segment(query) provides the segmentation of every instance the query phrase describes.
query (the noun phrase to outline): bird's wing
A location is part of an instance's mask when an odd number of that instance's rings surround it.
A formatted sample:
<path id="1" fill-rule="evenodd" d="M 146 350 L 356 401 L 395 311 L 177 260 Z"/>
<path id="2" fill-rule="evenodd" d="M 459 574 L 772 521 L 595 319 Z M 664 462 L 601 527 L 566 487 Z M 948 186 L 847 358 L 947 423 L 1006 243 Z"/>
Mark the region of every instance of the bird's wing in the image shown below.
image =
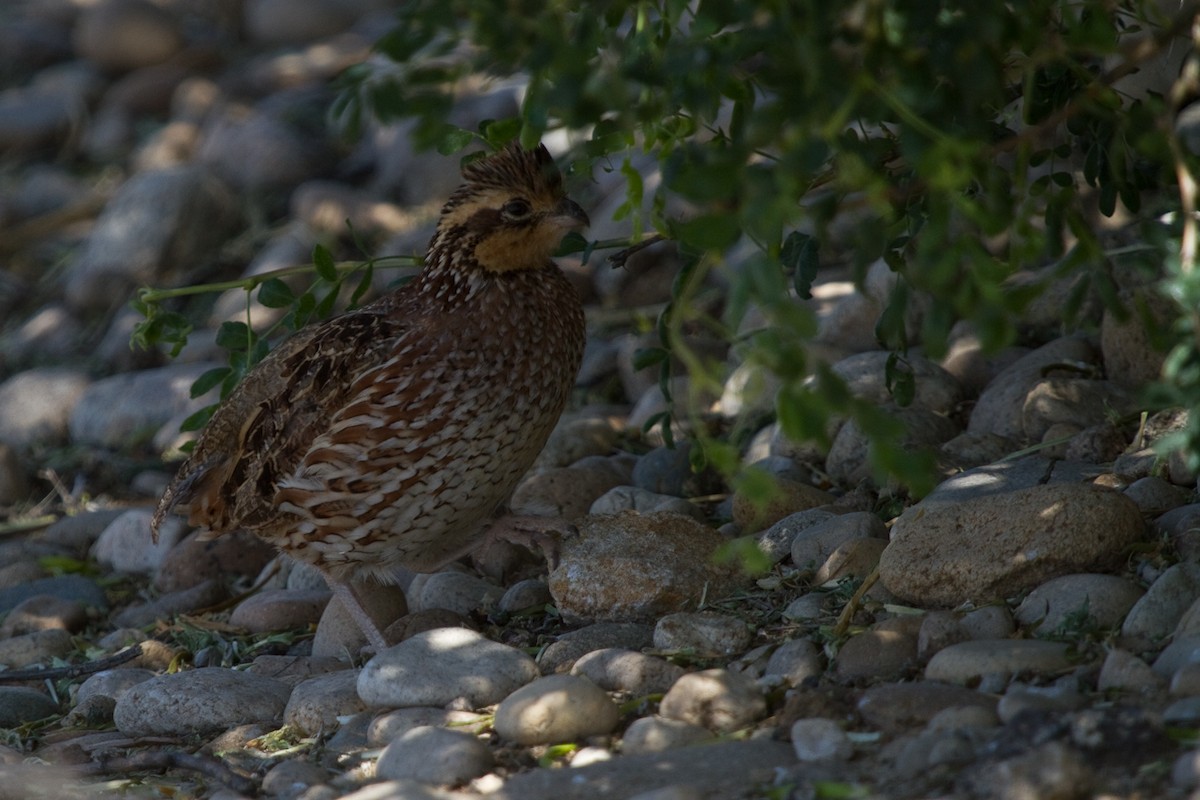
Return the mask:
<path id="1" fill-rule="evenodd" d="M 397 342 L 413 328 L 397 316 L 366 307 L 302 329 L 275 349 L 249 373 L 213 415 L 190 456 L 164 494 L 155 513 L 155 527 L 175 506 L 186 507 L 190 522 L 218 533 L 238 528 L 259 529 L 281 522 L 271 500 L 280 477 L 294 472 L 315 439 L 327 430 L 331 418 L 354 397 L 357 378 L 388 359 Z"/>

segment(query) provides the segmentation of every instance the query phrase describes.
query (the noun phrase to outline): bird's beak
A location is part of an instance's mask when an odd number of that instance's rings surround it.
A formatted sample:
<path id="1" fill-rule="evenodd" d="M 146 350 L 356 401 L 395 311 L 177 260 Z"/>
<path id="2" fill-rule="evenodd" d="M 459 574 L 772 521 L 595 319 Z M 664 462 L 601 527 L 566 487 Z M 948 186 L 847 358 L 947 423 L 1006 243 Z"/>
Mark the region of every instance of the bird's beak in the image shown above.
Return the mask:
<path id="1" fill-rule="evenodd" d="M 554 210 L 553 221 L 567 230 L 578 230 L 590 225 L 590 221 L 585 211 L 575 202 L 569 198 L 563 197 Z"/>

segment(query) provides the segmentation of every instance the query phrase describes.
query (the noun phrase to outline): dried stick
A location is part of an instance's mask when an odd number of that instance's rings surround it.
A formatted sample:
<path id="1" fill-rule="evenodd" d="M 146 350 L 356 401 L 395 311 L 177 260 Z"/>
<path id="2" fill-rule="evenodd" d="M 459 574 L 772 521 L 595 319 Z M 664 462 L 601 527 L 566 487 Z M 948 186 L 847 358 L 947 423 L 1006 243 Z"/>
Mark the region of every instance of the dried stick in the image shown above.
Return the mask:
<path id="1" fill-rule="evenodd" d="M 134 659 L 142 654 L 141 644 L 135 644 L 130 647 L 104 658 L 75 665 L 57 668 L 37 668 L 0 671 L 0 684 L 45 680 L 71 679 L 101 671 L 114 667 Z"/>

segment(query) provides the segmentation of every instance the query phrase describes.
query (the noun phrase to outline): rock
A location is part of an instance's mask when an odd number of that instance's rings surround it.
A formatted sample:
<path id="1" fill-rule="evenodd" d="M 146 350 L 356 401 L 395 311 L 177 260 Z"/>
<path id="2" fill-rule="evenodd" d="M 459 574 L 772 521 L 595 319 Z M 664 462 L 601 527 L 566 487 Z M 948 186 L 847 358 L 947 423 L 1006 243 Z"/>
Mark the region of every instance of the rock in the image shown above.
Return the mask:
<path id="1" fill-rule="evenodd" d="M 75 647 L 70 634 L 65 630 L 58 628 L 50 628 L 0 640 L 0 665 L 13 668 L 25 667 L 51 658 L 62 657 L 74 651 Z"/>
<path id="2" fill-rule="evenodd" d="M 997 676 L 1006 683 L 1009 676 L 1018 673 L 1048 674 L 1073 666 L 1068 645 L 1064 643 L 1038 640 L 1005 639 L 968 641 L 946 647 L 933 656 L 926 667 L 924 676 L 926 680 L 964 685 L 985 677 Z"/>
<path id="3" fill-rule="evenodd" d="M 38 579 L 5 589 L 0 589 L 0 613 L 8 612 L 30 598 L 40 595 L 50 595 L 64 600 L 77 602 L 86 607 L 106 610 L 108 606 L 107 598 L 103 590 L 91 579 L 78 575 L 65 575 Z"/>
<path id="4" fill-rule="evenodd" d="M 746 533 L 753 533 L 768 527 L 793 514 L 829 504 L 835 499 L 831 494 L 801 481 L 777 477 L 771 477 L 771 491 L 764 500 L 741 489 L 735 489 L 732 501 L 732 518 Z"/>
<path id="5" fill-rule="evenodd" d="M 797 638 L 782 643 L 772 653 L 765 667 L 764 679 L 769 680 L 777 678 L 794 687 L 811 678 L 820 677 L 824 671 L 823 659 L 813 642 L 806 638 Z"/>
<path id="6" fill-rule="evenodd" d="M 352 660 L 367 643 L 365 635 L 336 595 L 326 604 L 317 626 L 312 652 L 314 656 Z M 397 635 L 392 626 L 403 620 L 408 611 L 405 593 L 400 587 L 379 584 L 372 581 L 351 584 L 360 604 L 383 632 L 387 641 L 399 641 L 402 637 Z M 435 627 L 445 627 L 441 623 Z"/>
<path id="7" fill-rule="evenodd" d="M 538 665 L 544 674 L 569 670 L 577 659 L 595 651 L 610 648 L 638 650 L 652 646 L 653 629 L 649 626 L 635 623 L 600 622 L 577 629 L 561 635 L 557 640 L 543 649 L 538 656 Z"/>
<path id="8" fill-rule="evenodd" d="M 193 587 L 161 595 L 149 602 L 131 604 L 116 614 L 113 622 L 124 627 L 139 627 L 149 625 L 157 620 L 168 619 L 177 614 L 187 613 L 214 605 L 225 600 L 229 596 L 224 583 L 213 578 Z"/>
<path id="9" fill-rule="evenodd" d="M 854 747 L 841 726 L 834 720 L 818 718 L 796 720 L 790 728 L 791 740 L 798 759 L 803 763 L 845 761 L 853 755 Z"/>
<path id="10" fill-rule="evenodd" d="M 477 611 L 484 610 L 494 607 L 503 593 L 503 588 L 470 574 L 453 571 L 445 571 L 421 577 L 426 578 L 420 583 L 419 592 L 414 581 L 413 593 L 417 598 L 413 611 L 436 609 L 443 609 L 465 616 Z"/>
<path id="11" fill-rule="evenodd" d="M 705 494 L 713 477 L 706 472 L 699 474 L 694 473 L 691 464 L 691 445 L 686 442 L 677 442 L 675 447 L 657 447 L 640 457 L 634 467 L 632 478 L 634 486 L 657 493 L 680 497 L 690 497 Z"/>
<path id="12" fill-rule="evenodd" d="M 1114 648 L 1108 652 L 1097 677 L 1097 690 L 1103 692 L 1115 690 L 1148 693 L 1152 693 L 1162 690 L 1164 683 L 1163 678 L 1155 673 L 1146 662 L 1127 651 Z"/>
<path id="13" fill-rule="evenodd" d="M 986 766 L 983 771 L 982 786 L 1003 787 L 995 796 L 999 800 L 1023 800 L 1028 797 L 1047 798 L 1078 798 L 1091 794 L 1094 771 L 1076 750 L 1061 742 L 1053 741 L 1037 746 L 1026 753 Z"/>
<path id="14" fill-rule="evenodd" d="M 1076 710 L 1084 706 L 1087 701 L 1074 686 L 1067 684 L 1054 684 L 1047 686 L 1036 686 L 1014 683 L 1009 685 L 997 705 L 996 712 L 999 720 L 1006 724 L 1013 722 L 1020 714 L 1058 714 Z"/>
<path id="15" fill-rule="evenodd" d="M 635 696 L 665 693 L 684 673 L 683 668 L 658 657 L 623 648 L 602 648 L 585 654 L 576 660 L 570 670 L 570 674 L 586 677 L 603 690 L 626 692 Z"/>
<path id="16" fill-rule="evenodd" d="M 347 28 L 355 19 L 354 10 L 359 3 L 341 3 L 334 0 L 247 0 L 242 7 L 243 21 L 246 33 L 252 42 L 261 45 L 276 45 L 299 44 L 330 36 Z"/>
<path id="17" fill-rule="evenodd" d="M 32 688 L 12 686 L 0 686 L 0 728 L 13 729 L 23 725 L 57 715 L 59 711 L 58 704 L 42 692 Z"/>
<path id="18" fill-rule="evenodd" d="M 887 529 L 876 515 L 866 512 L 853 512 L 848 514 L 830 516 L 798 532 L 792 540 L 791 555 L 793 564 L 802 568 L 816 568 L 824 564 L 839 547 L 854 540 L 876 537 L 882 540 L 887 536 Z"/>
<path id="19" fill-rule="evenodd" d="M 874 472 L 869 458 L 872 447 L 871 441 L 853 419 L 841 427 L 833 441 L 826 463 L 826 470 L 833 479 L 847 485 L 855 485 L 873 478 Z M 934 450 L 960 433 L 960 429 L 952 420 L 935 412 L 923 408 L 910 407 L 889 409 L 889 415 L 901 421 L 906 429 L 900 443 L 905 450 Z"/>
<path id="20" fill-rule="evenodd" d="M 1122 319 L 1110 310 L 1105 311 L 1100 330 L 1100 346 L 1106 373 L 1116 383 L 1138 389 L 1158 379 L 1166 352 L 1156 345 L 1150 332 L 1164 330 L 1177 318 L 1179 311 L 1174 300 L 1156 291 L 1147 289 L 1136 289 L 1122 292 L 1122 302 L 1139 306 L 1136 311 Z"/>
<path id="21" fill-rule="evenodd" d="M 182 537 L 184 527 L 181 519 L 171 518 L 165 520 L 159 531 L 157 542 L 153 542 L 150 526 L 152 511 L 148 509 L 130 509 L 111 522 L 100 535 L 92 549 L 92 555 L 98 561 L 120 572 L 151 574 L 156 571 L 170 550 Z"/>
<path id="22" fill-rule="evenodd" d="M 127 302 L 136 285 L 174 282 L 214 256 L 236 224 L 239 205 L 226 187 L 205 168 L 192 164 L 136 174 L 120 186 L 107 204 L 78 259 L 68 268 L 66 294 L 68 304 L 77 309 L 106 310 Z M 155 398 L 155 392 L 123 395 Z"/>
<path id="23" fill-rule="evenodd" d="M 219 668 L 209 668 L 162 675 L 138 684 L 127 690 L 117 702 L 113 718 L 119 730 L 128 736 L 179 736 L 191 734 L 215 734 L 238 724 L 259 721 L 275 722 L 281 718 L 291 690 L 285 683 L 245 672 Z"/>
<path id="24" fill-rule="evenodd" d="M 293 220 L 320 234 L 336 236 L 343 232 L 348 221 L 355 231 L 368 236 L 399 232 L 414 227 L 414 219 L 398 206 L 378 199 L 366 192 L 337 181 L 327 180 L 314 180 L 303 183 L 293 191 L 290 202 Z"/>
<path id="25" fill-rule="evenodd" d="M 0 383 L 0 442 L 19 447 L 28 447 L 34 443 L 49 444 L 62 444 L 66 439 L 70 414 L 90 383 L 89 377 L 79 370 L 63 367 L 40 367 L 21 372 Z"/>
<path id="26" fill-rule="evenodd" d="M 667 513 L 644 515 L 627 513 L 612 517 L 587 517 L 579 521 L 579 535 L 562 540 L 558 566 L 549 574 L 548 585 L 558 607 L 565 618 L 628 621 L 656 619 L 663 614 L 686 609 L 698 603 L 703 596 L 722 596 L 737 583 L 731 570 L 711 564 L 712 553 L 724 542 L 720 535 L 689 517 Z"/>
<path id="27" fill-rule="evenodd" d="M 763 365 L 750 362 L 744 362 L 736 366 L 725 382 L 721 396 L 714 410 L 730 418 L 752 413 L 768 413 L 774 411 L 775 398 L 782 383 L 778 376 Z"/>
<path id="28" fill-rule="evenodd" d="M 1075 429 L 1067 434 L 1072 435 L 1084 428 L 1103 423 L 1115 414 L 1123 415 L 1137 409 L 1136 400 L 1130 392 L 1109 381 L 1054 376 L 1045 378 L 1033 386 L 1026 395 L 1022 410 L 1024 441 L 1042 441 L 1055 424 L 1070 423 Z"/>
<path id="29" fill-rule="evenodd" d="M 887 387 L 886 364 L 892 356 L 891 352 L 875 350 L 852 355 L 834 364 L 831 370 L 845 381 L 850 392 L 859 399 L 878 405 L 893 403 L 893 398 Z M 943 368 L 920 356 L 911 355 L 905 359 L 915 378 L 915 393 L 910 407 L 930 411 L 943 416 L 953 412 L 963 399 L 963 391 L 957 380 Z"/>
<path id="30" fill-rule="evenodd" d="M 85 110 L 98 92 L 102 84 L 101 78 L 83 64 L 75 63 L 42 69 L 29 86 L 0 90 L 0 149 L 7 153 L 22 153 L 48 146 L 65 144 L 72 129 L 82 123 Z"/>
<path id="31" fill-rule="evenodd" d="M 1113 575 L 1075 574 L 1052 579 L 1034 589 L 1016 609 L 1016 618 L 1024 626 L 1035 628 L 1041 634 L 1069 633 L 1085 628 L 1112 629 L 1118 627 L 1134 604 L 1144 595 L 1142 589 L 1126 579 Z"/>
<path id="32" fill-rule="evenodd" d="M 590 515 L 615 515 L 627 511 L 633 511 L 643 514 L 667 512 L 687 515 L 704 522 L 706 515 L 701 508 L 687 500 L 673 496 L 655 493 L 638 487 L 619 485 L 609 490 L 595 500 L 588 511 Z"/>
<path id="33" fill-rule="evenodd" d="M 129 449 L 139 443 L 145 444 L 158 429 L 180 414 L 190 414 L 216 399 L 215 391 L 198 398 L 191 398 L 190 389 L 196 378 L 216 364 L 203 362 L 198 364 L 179 363 L 163 367 L 116 375 L 98 380 L 87 388 L 72 410 L 68 423 L 71 440 L 77 444 L 98 446 L 115 450 Z M 140 398 L 138 403 L 125 402 L 131 397 Z"/>
<path id="34" fill-rule="evenodd" d="M 122 508 L 79 512 L 72 516 L 65 516 L 58 519 L 42 532 L 41 541 L 63 548 L 84 557 L 102 532 L 116 519 L 127 511 Z M 62 576 L 66 579 L 77 579 L 81 576 Z M 0 602 L 0 610 L 4 610 L 4 606 Z"/>
<path id="35" fill-rule="evenodd" d="M 560 674 L 543 677 L 517 690 L 502 701 L 496 711 L 494 726 L 497 733 L 504 739 L 524 746 L 565 742 L 611 733 L 621 717 L 616 705 L 605 692 L 589 680 L 581 676 Z"/>
<path id="36" fill-rule="evenodd" d="M 168 10 L 145 0 L 104 0 L 98 3 L 85 7 L 74 30 L 74 45 L 79 56 L 90 60 L 103 69 L 115 71 L 123 71 L 160 63 L 177 53 L 183 47 L 183 39 L 178 23 Z"/>
<path id="37" fill-rule="evenodd" d="M 14 448 L 0 441 L 0 504 L 9 505 L 15 505 L 25 500 L 29 493 L 30 487 L 25 475 L 25 469 Z"/>
<path id="38" fill-rule="evenodd" d="M 312 797 L 305 791 L 309 788 L 324 783 L 329 777 L 328 772 L 317 765 L 297 759 L 279 762 L 268 770 L 262 780 L 262 793 L 272 797 L 283 798 Z"/>
<path id="39" fill-rule="evenodd" d="M 561 467 L 530 474 L 515 489 L 510 505 L 512 513 L 522 515 L 557 517 L 572 520 L 587 514 L 592 505 L 604 494 L 624 482 L 623 478 L 609 469 Z"/>
<path id="40" fill-rule="evenodd" d="M 1159 477 L 1149 476 L 1137 480 L 1124 489 L 1124 493 L 1137 504 L 1142 513 L 1148 517 L 1159 517 L 1177 508 L 1185 505 L 1188 501 L 1188 493 Z"/>
<path id="41" fill-rule="evenodd" d="M 558 800 L 593 800 L 611 792 L 613 796 L 631 797 L 667 787 L 691 789 L 703 797 L 735 797 L 745 794 L 746 787 L 772 785 L 779 770 L 795 766 L 794 750 L 787 743 L 756 739 L 749 741 L 735 741 L 716 743 L 702 747 L 681 747 L 666 752 L 627 756 L 574 769 L 542 769 L 511 776 L 501 791 L 495 794 L 495 800 L 516 800 L 520 798 L 554 798 Z M 343 800 L 367 800 L 348 797 Z"/>
<path id="42" fill-rule="evenodd" d="M 76 704 L 81 703 L 93 696 L 100 696 L 107 697 L 115 701 L 122 696 L 132 687 L 155 677 L 155 673 L 149 669 L 124 667 L 119 669 L 111 669 L 91 674 L 78 688 L 75 698 Z"/>
<path id="43" fill-rule="evenodd" d="M 813 537 L 808 531 L 820 527 L 824 522 L 837 518 L 835 514 L 827 510 L 819 509 L 811 509 L 790 515 L 778 521 L 765 531 L 756 535 L 757 549 L 770 559 L 772 563 L 777 563 L 792 554 L 795 543 L 802 535 L 806 538 Z M 799 566 L 806 566 L 811 559 L 814 567 L 819 565 L 837 545 L 823 542 L 822 533 L 811 539 L 816 547 L 802 545 L 801 554 L 802 561 L 792 560 Z M 828 549 L 821 555 L 821 549 Z"/>
<path id="44" fill-rule="evenodd" d="M 461 628 L 442 628 L 418 634 L 376 655 L 363 668 L 358 677 L 358 693 L 368 706 L 442 706 L 462 697 L 474 708 L 498 702 L 538 676 L 538 670 L 534 660 L 517 649 L 487 639 L 476 632 Z"/>
<path id="45" fill-rule="evenodd" d="M 739 618 L 710 611 L 700 612 L 678 612 L 662 616 L 654 628 L 654 647 L 659 650 L 693 652 L 703 655 L 729 655 L 746 651 L 752 640 L 753 634 L 748 625 Z"/>
<path id="46" fill-rule="evenodd" d="M 1057 363 L 1068 362 L 1096 363 L 1098 356 L 1091 344 L 1084 337 L 1065 337 L 1053 341 L 1027 354 L 995 376 L 981 394 L 970 416 L 967 429 L 971 433 L 991 433 L 1020 442 L 1024 442 L 1024 410 L 1025 400 L 1032 388 L 1043 379 L 1045 369 Z"/>
<path id="47" fill-rule="evenodd" d="M 589 456 L 607 456 L 616 449 L 621 427 L 614 418 L 602 415 L 588 415 L 574 416 L 567 412 L 558 422 L 534 464 L 534 470 L 569 466 Z"/>
<path id="48" fill-rule="evenodd" d="M 683 675 L 663 697 L 659 711 L 663 717 L 701 726 L 718 733 L 730 733 L 753 723 L 766 713 L 766 702 L 754 681 L 746 676 L 723 669 L 710 669 Z"/>
<path id="49" fill-rule="evenodd" d="M 509 613 L 516 613 L 529 609 L 541 609 L 551 604 L 552 600 L 549 589 L 544 580 L 537 578 L 530 578 L 519 581 L 508 587 L 496 602 L 497 610 Z"/>
<path id="50" fill-rule="evenodd" d="M 256 633 L 301 629 L 316 625 L 331 597 L 331 593 L 326 590 L 303 590 L 297 591 L 284 589 L 262 591 L 244 600 L 233 609 L 228 624 Z"/>
<path id="51" fill-rule="evenodd" d="M 248 672 L 281 681 L 293 687 L 313 677 L 346 670 L 346 663 L 333 658 L 307 656 L 269 655 L 257 656 L 247 669 Z"/>
<path id="52" fill-rule="evenodd" d="M 1001 371 L 1010 366 L 1029 352 L 1028 348 L 1012 346 L 990 355 L 986 353 L 977 332 L 969 321 L 961 320 L 952 327 L 947 351 L 939 365 L 956 379 L 963 388 L 965 394 L 975 398 Z"/>
<path id="53" fill-rule="evenodd" d="M 946 709 L 975 707 L 993 711 L 997 702 L 995 698 L 977 691 L 953 684 L 920 680 L 912 683 L 897 683 L 875 686 L 864 691 L 856 705 L 857 711 L 866 723 L 887 732 L 894 733 L 924 725 Z"/>
<path id="54" fill-rule="evenodd" d="M 873 624 L 864 632 L 848 639 L 839 650 L 832 665 L 838 678 L 847 681 L 874 678 L 889 680 L 898 678 L 916 662 L 918 633 L 921 626 L 921 618 L 916 616 L 899 616 Z"/>
<path id="55" fill-rule="evenodd" d="M 428 784 L 445 785 L 462 784 L 489 772 L 495 763 L 492 752 L 479 738 L 467 732 L 433 727 L 417 727 L 401 735 L 385 747 L 376 764 L 376 776 L 388 780 L 413 780 Z"/>
<path id="56" fill-rule="evenodd" d="M 218 107 L 206 119 L 196 151 L 196 161 L 209 169 L 236 190 L 259 192 L 289 190 L 303 182 L 324 175 L 332 166 L 334 154 L 323 127 L 305 124 L 314 119 L 322 119 L 330 100 L 324 88 L 302 87 L 274 93 L 253 107 L 231 103 Z"/>
<path id="57" fill-rule="evenodd" d="M 949 611 L 932 611 L 923 616 L 918 638 L 918 658 L 926 660 L 939 650 L 949 645 L 963 641 L 983 639 L 1007 639 L 1015 630 L 1015 622 L 1007 606 L 997 604 L 986 606 L 963 614 Z"/>
<path id="58" fill-rule="evenodd" d="M 358 672 L 349 668 L 339 671 L 316 676 L 300 682 L 292 690 L 284 710 L 284 722 L 297 728 L 307 735 L 338 728 L 339 718 L 367 710 L 357 691 Z"/>
<path id="59" fill-rule="evenodd" d="M 886 539 L 869 537 L 850 540 L 838 545 L 816 572 L 812 579 L 814 584 L 822 586 L 839 581 L 846 577 L 864 579 L 876 569 L 881 555 L 887 544 Z"/>
<path id="60" fill-rule="evenodd" d="M 451 727 L 471 733 L 481 733 L 491 727 L 491 717 L 487 715 L 470 712 L 428 707 L 406 707 L 381 714 L 372 719 L 368 729 L 367 740 L 369 745 L 379 747 L 386 745 L 415 728 L 431 726 L 440 727 Z"/>
<path id="61" fill-rule="evenodd" d="M 194 531 L 169 550 L 160 563 L 154 581 L 154 587 L 161 592 L 172 592 L 188 588 L 211 579 L 228 577 L 234 575 L 255 578 L 277 553 L 276 547 L 248 531 L 239 530 L 222 534 L 213 538 L 203 538 L 204 531 Z"/>
<path id="62" fill-rule="evenodd" d="M 919 503 L 905 511 L 892 527 L 891 541 L 880 559 L 880 577 L 886 589 L 917 606 L 954 606 L 969 599 L 978 603 L 1008 596 L 1057 575 L 1116 566 L 1123 558 L 1127 547 L 1142 537 L 1145 528 L 1136 505 L 1119 493 L 1090 485 L 1050 484 L 1007 493 L 1002 500 L 994 497 L 973 498 L 956 505 L 947 502 Z"/>
<path id="63" fill-rule="evenodd" d="M 965 470 L 997 462 L 1019 448 L 1010 440 L 992 433 L 974 433 L 966 431 L 943 443 L 939 449 L 939 461 L 958 470 Z"/>
<path id="64" fill-rule="evenodd" d="M 714 734 L 703 726 L 682 721 L 655 716 L 638 718 L 628 726 L 622 738 L 622 754 L 633 755 L 663 752 L 675 748 L 697 744 L 714 738 Z"/>
<path id="65" fill-rule="evenodd" d="M 86 607 L 80 602 L 46 594 L 32 596 L 20 603 L 11 610 L 0 627 L 0 639 L 41 630 L 59 629 L 74 633 L 83 628 L 87 620 Z"/>
<path id="66" fill-rule="evenodd" d="M 1172 634 L 1184 613 L 1200 596 L 1200 564 L 1186 562 L 1173 565 L 1163 572 L 1129 611 L 1121 627 L 1122 640 L 1129 646 L 1146 647 L 1153 645 Z"/>

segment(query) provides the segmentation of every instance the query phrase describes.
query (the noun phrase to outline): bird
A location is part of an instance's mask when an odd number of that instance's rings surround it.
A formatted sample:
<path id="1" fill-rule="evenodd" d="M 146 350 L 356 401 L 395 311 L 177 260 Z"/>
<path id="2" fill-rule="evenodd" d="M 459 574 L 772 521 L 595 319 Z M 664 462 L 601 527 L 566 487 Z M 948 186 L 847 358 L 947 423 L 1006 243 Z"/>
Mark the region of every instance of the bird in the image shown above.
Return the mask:
<path id="1" fill-rule="evenodd" d="M 491 521 L 540 452 L 568 402 L 584 352 L 585 318 L 580 296 L 552 258 L 566 234 L 589 225 L 587 213 L 565 193 L 562 176 L 544 145 L 527 148 L 514 143 L 462 166 L 463 181 L 444 204 L 420 272 L 410 282 L 361 307 L 299 329 L 253 367 L 215 411 L 158 503 L 152 522 L 154 537 L 168 513 L 181 513 L 209 539 L 236 530 L 248 530 L 321 573 L 377 653 L 388 644 L 355 595 L 350 583 L 369 577 L 386 583 L 398 567 L 431 573 L 477 547 Z"/>

